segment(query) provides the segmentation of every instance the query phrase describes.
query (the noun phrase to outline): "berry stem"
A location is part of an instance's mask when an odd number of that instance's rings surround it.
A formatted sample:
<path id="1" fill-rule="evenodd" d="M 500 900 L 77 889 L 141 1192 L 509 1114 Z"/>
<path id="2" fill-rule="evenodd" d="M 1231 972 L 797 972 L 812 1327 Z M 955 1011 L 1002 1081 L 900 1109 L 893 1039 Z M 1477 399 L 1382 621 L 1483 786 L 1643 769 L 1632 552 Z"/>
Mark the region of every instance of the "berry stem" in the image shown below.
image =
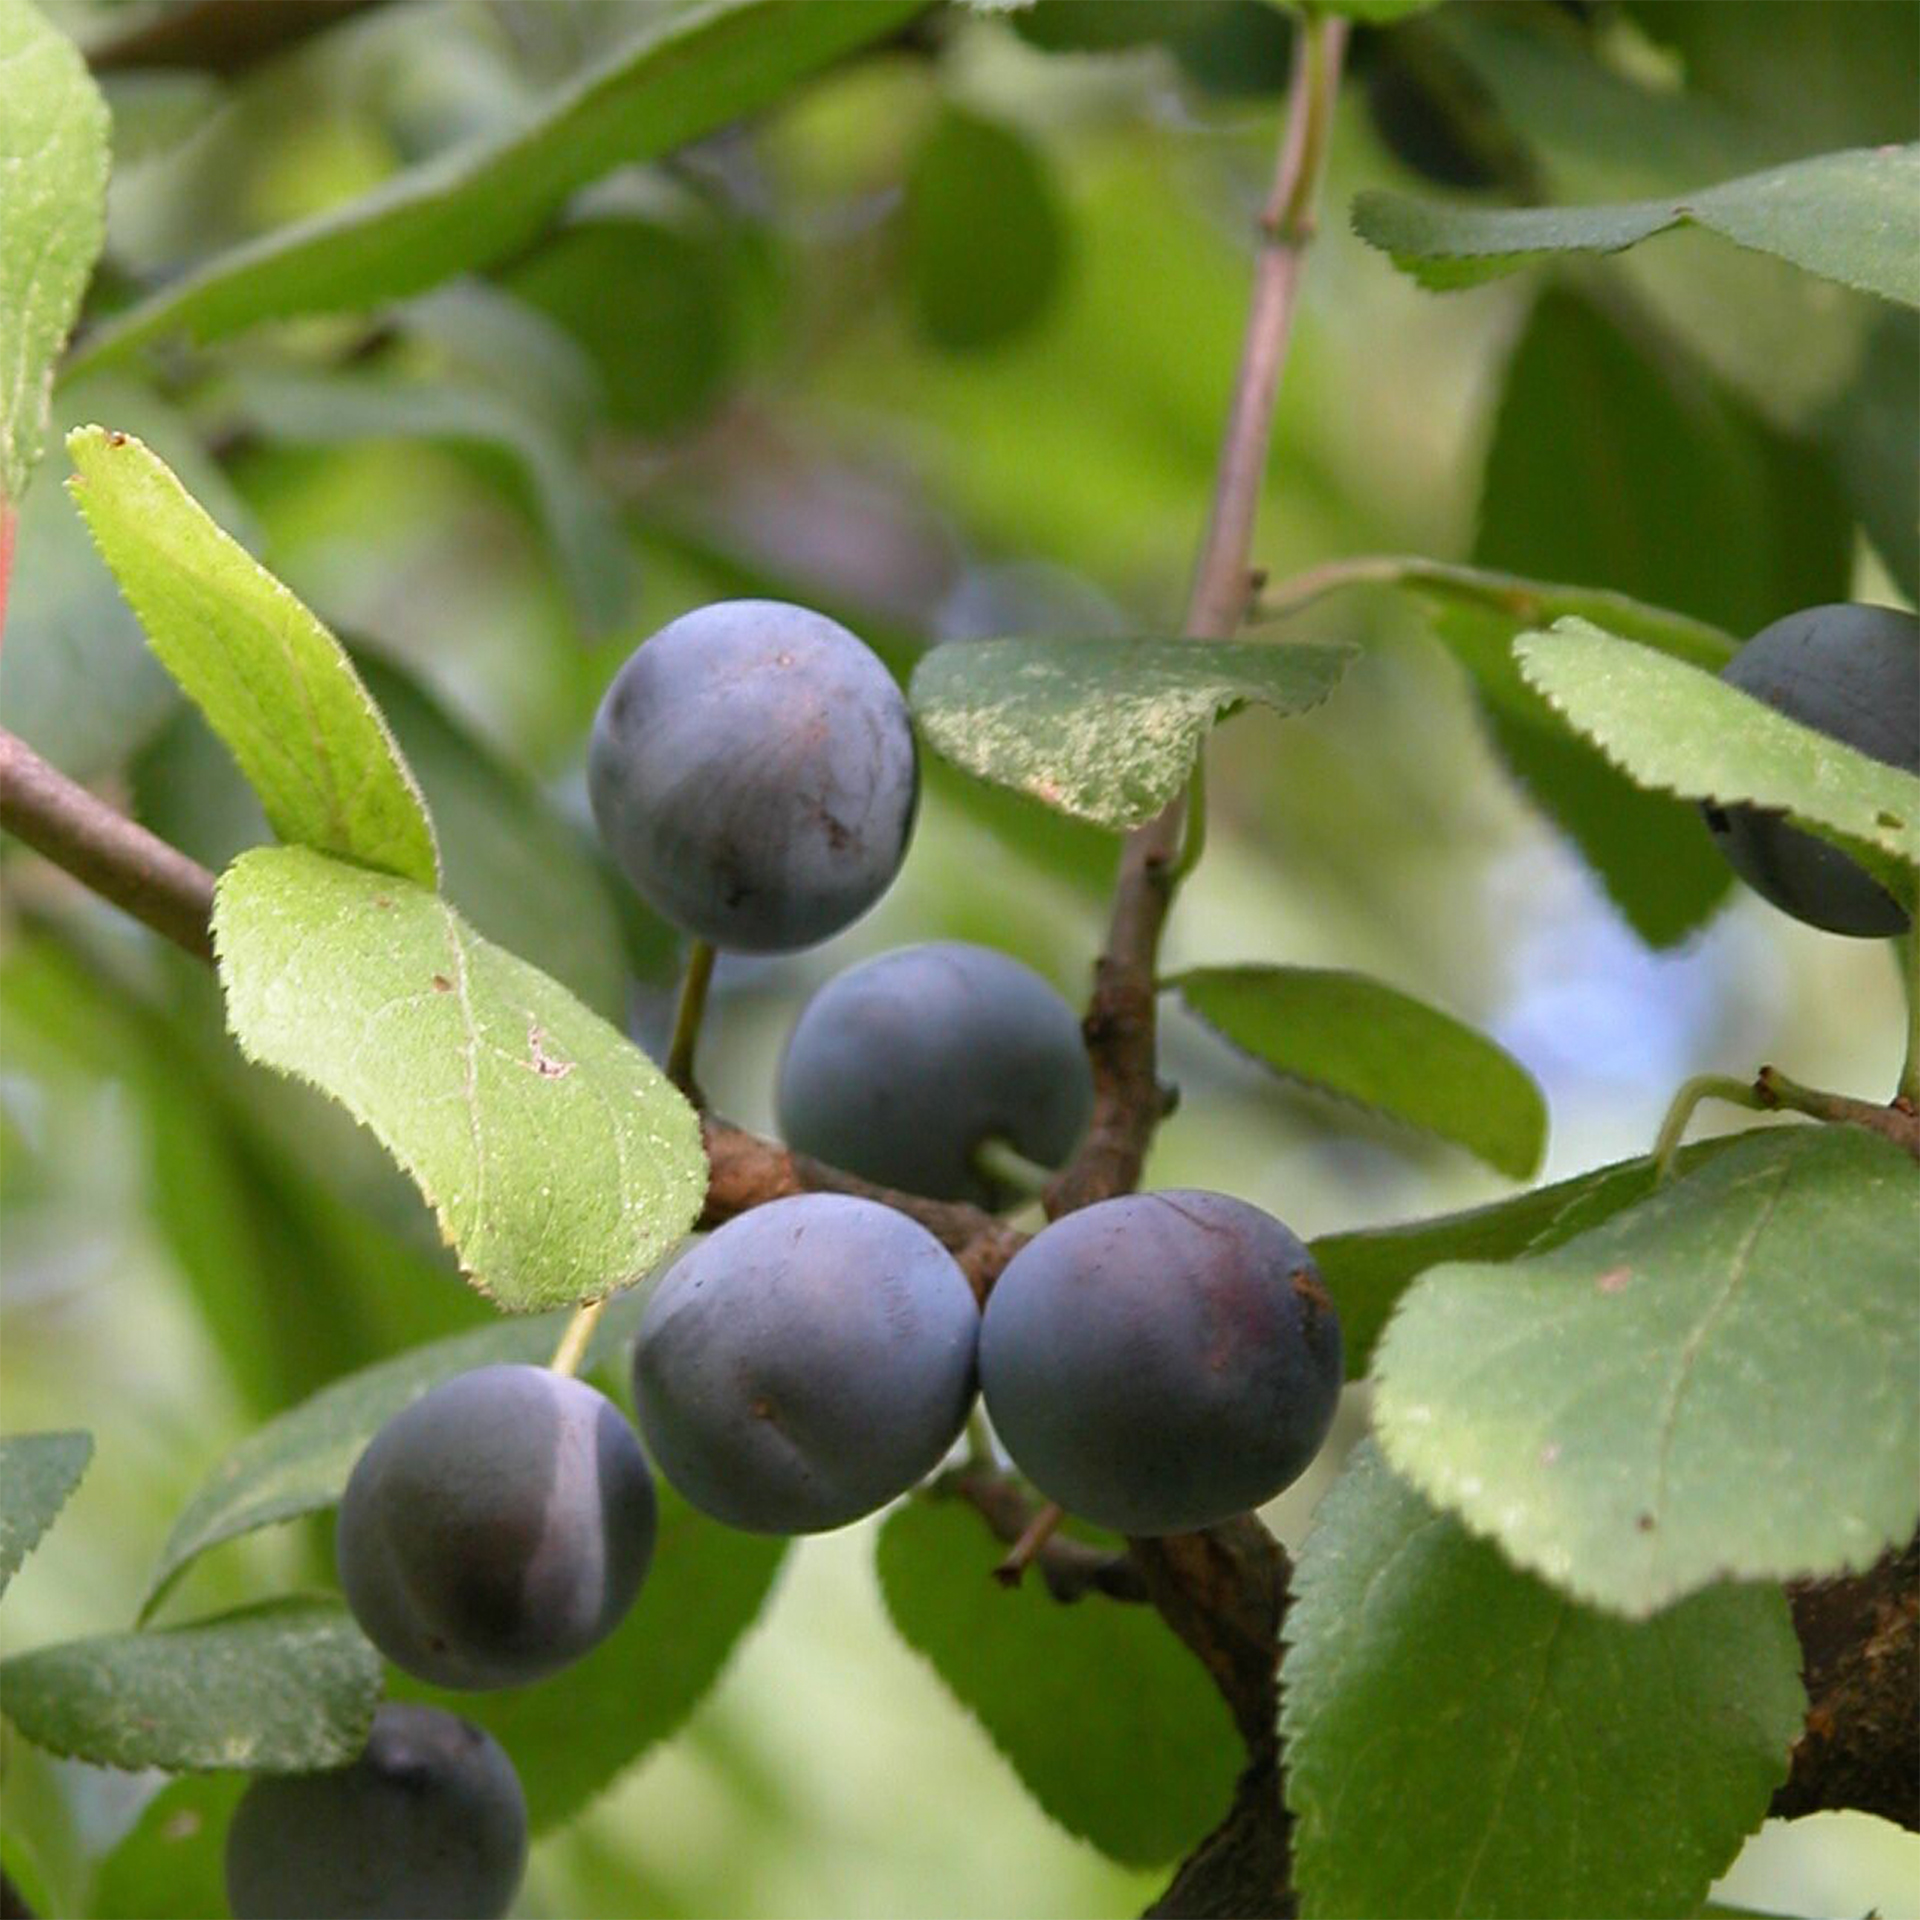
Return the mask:
<path id="1" fill-rule="evenodd" d="M 994 1569 L 994 1577 L 1003 1587 L 1019 1586 L 1027 1567 L 1047 1544 L 1065 1517 L 1064 1509 L 1057 1503 L 1049 1502 L 1036 1513 L 1002 1560 Z"/>
<path id="2" fill-rule="evenodd" d="M 570 1377 L 576 1374 L 606 1305 L 606 1297 L 579 1306 L 570 1320 L 549 1364 L 551 1372 Z"/>
<path id="3" fill-rule="evenodd" d="M 1920 1108 L 1920 920 L 1895 942 L 1896 957 L 1899 962 L 1907 1016 L 1907 1036 L 1905 1056 L 1896 1096 L 1913 1108 Z"/>
<path id="4" fill-rule="evenodd" d="M 1671 1102 L 1653 1149 L 1656 1184 L 1663 1184 L 1672 1176 L 1675 1160 L 1694 1113 L 1705 1100 L 1716 1099 L 1751 1110 L 1765 1110 L 1771 1106 L 1754 1084 L 1723 1075 L 1707 1074 L 1689 1079 L 1680 1086 Z"/>
<path id="5" fill-rule="evenodd" d="M 1011 1192 L 1018 1204 L 1039 1199 L 1055 1176 L 1053 1170 L 1025 1157 L 1003 1139 L 995 1137 L 980 1141 L 971 1157 L 974 1170 L 993 1190 Z"/>
<path id="6" fill-rule="evenodd" d="M 694 1057 L 717 953 L 712 943 L 696 938 L 690 945 L 680 988 L 666 1069 L 670 1081 L 699 1105 L 703 1104 L 694 1077 Z"/>

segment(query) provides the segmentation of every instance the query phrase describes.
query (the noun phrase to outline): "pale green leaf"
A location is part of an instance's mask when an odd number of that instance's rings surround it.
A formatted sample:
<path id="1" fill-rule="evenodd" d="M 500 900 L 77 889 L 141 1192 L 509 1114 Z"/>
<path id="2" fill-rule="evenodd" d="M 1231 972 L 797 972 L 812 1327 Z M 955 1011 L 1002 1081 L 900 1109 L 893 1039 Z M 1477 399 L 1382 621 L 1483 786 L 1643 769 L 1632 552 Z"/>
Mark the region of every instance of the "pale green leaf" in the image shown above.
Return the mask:
<path id="1" fill-rule="evenodd" d="M 1204 1670 L 1152 1609 L 1092 1597 L 1073 1607 L 1054 1601 L 1037 1575 L 1008 1590 L 991 1576 L 1005 1552 L 976 1513 L 956 1499 L 914 1499 L 887 1519 L 876 1544 L 877 1572 L 892 1623 L 975 1717 L 1042 1808 L 1069 1832 L 1128 1864 L 1155 1865 L 1188 1851 L 1226 1812 L 1243 1754 L 1221 1697 Z"/>
<path id="2" fill-rule="evenodd" d="M 1282 1677 L 1287 1799 L 1294 1812 L 1295 1881 L 1307 1920 L 1428 1920 L 1442 1914 L 1518 1920 L 1656 1920 L 1693 1914 L 1766 1810 L 1805 1712 L 1798 1643 L 1779 1589 L 1719 1587 L 1638 1624 L 1587 1610 L 1520 1571 L 1395 1477 L 1369 1441 L 1322 1503 L 1295 1569 Z"/>
<path id="3" fill-rule="evenodd" d="M 225 1835 L 230 1817 L 249 1781 L 241 1774 L 194 1774 L 173 1779 L 146 1803 L 132 1828 L 100 1859 L 85 1911 L 91 1920 L 149 1920 L 153 1914 L 220 1916 L 228 1914 L 224 1872 Z"/>
<path id="4" fill-rule="evenodd" d="M 1903 898 L 1913 895 L 1912 869 L 1920 866 L 1920 777 L 1857 752 L 1699 669 L 1570 617 L 1514 643 L 1525 680 L 1614 763 L 1642 786 L 1724 806 L 1747 804 L 1788 815 L 1795 823 L 1844 847 Z"/>
<path id="5" fill-rule="evenodd" d="M 1440 0 L 1303 0 L 1304 4 L 1316 11 L 1338 15 L 1369 25 L 1387 25 L 1440 4 Z"/>
<path id="6" fill-rule="evenodd" d="M 1517 1560 L 1578 1597 L 1639 1616 L 1724 1576 L 1781 1578 L 1862 1567 L 1911 1532 L 1920 1513 L 1920 1272 L 1920 1169 L 1898 1147 L 1859 1128 L 1812 1126 L 1758 1132 L 1593 1230 L 1517 1263 L 1439 1266 L 1408 1293 L 1375 1352 L 1375 1422 L 1395 1466 Z"/>
<path id="7" fill-rule="evenodd" d="M 1752 250 L 1771 254 L 1827 279 L 1912 306 L 1920 303 L 1920 144 L 1822 154 L 1685 194 L 1605 206 L 1501 208 L 1426 201 L 1377 190 L 1357 197 L 1352 216 L 1356 231 L 1426 285 L 1443 288 L 1472 283 L 1563 252 L 1617 252 L 1679 225 L 1697 225 Z"/>
<path id="8" fill-rule="evenodd" d="M 432 828 L 409 770 L 342 648 L 315 616 L 211 519 L 160 460 L 132 436 L 90 426 L 68 437 L 77 475 L 69 484 L 87 524 L 158 655 L 234 753 L 279 837 L 433 885 L 438 875 Z"/>
<path id="9" fill-rule="evenodd" d="M 1374 1345 L 1401 1296 L 1423 1272 L 1448 1260 L 1506 1261 L 1557 1246 L 1645 1196 L 1656 1183 L 1653 1159 L 1641 1157 L 1617 1162 L 1486 1205 L 1410 1222 L 1323 1235 L 1309 1245 L 1340 1314 L 1348 1378 L 1367 1374 Z M 1687 1171 L 1724 1149 L 1736 1135 L 1698 1142 L 1682 1150 L 1676 1164 Z"/>
<path id="10" fill-rule="evenodd" d="M 476 935 L 444 899 L 411 883 L 334 861 L 303 847 L 245 853 L 219 880 L 213 930 L 230 1026 L 247 1057 L 317 1085 L 362 1121 L 417 1182 L 472 1282 L 507 1310 L 521 1311 L 602 1297 L 643 1277 L 692 1226 L 705 1196 L 707 1169 L 695 1111 L 636 1046 L 545 974 Z"/>
<path id="11" fill-rule="evenodd" d="M 474 1330 L 414 1347 L 331 1384 L 249 1433 L 225 1458 L 193 1496 L 169 1533 L 141 1612 L 147 1619 L 188 1564 L 214 1546 L 275 1523 L 322 1511 L 336 1503 L 362 1450 L 385 1422 L 443 1380 L 483 1366 L 507 1362 L 543 1362 L 552 1354 L 571 1316 L 563 1310 L 547 1314 L 504 1319 Z M 632 1297 L 613 1301 L 601 1318 L 586 1358 L 588 1368 L 606 1359 L 633 1333 L 641 1303 Z"/>
<path id="12" fill-rule="evenodd" d="M 94 1443 L 90 1433 L 73 1431 L 27 1434 L 0 1438 L 0 1593 L 4 1589 L 56 1517 L 81 1478 L 92 1455 Z"/>
<path id="13" fill-rule="evenodd" d="M 96 361 L 180 329 L 209 341 L 267 319 L 363 308 L 416 292 L 523 250 L 576 189 L 622 165 L 656 159 L 781 100 L 798 80 L 893 32 L 927 0 L 735 0 L 717 1 L 665 19 L 547 98 L 518 127 L 438 153 L 355 200 L 250 241 L 191 270 L 100 330 L 79 359 Z"/>
<path id="14" fill-rule="evenodd" d="M 157 732 L 180 702 L 179 689 L 143 640 L 142 630 L 64 489 L 49 485 L 30 491 L 20 510 L 0 665 L 0 719 L 61 770 L 84 784 L 115 771 Z M 107 376 L 58 389 L 52 418 L 60 434 L 93 419 L 110 419 L 143 440 L 171 465 L 192 496 L 250 548 L 258 537 L 250 514 L 221 469 L 201 448 L 195 424 L 155 392 L 130 379 Z"/>
<path id="15" fill-rule="evenodd" d="M 0 238 L 0 450 L 0 522 L 19 501 L 44 445 L 53 366 L 73 323 L 104 236 L 109 124 L 106 108 L 77 49 L 26 0 L 0 0 Z"/>
<path id="16" fill-rule="evenodd" d="M 568 1821 L 634 1763 L 676 1733 L 718 1680 L 739 1643 L 765 1606 L 791 1543 L 786 1537 L 749 1534 L 722 1526 L 692 1509 L 662 1482 L 655 1554 L 639 1599 L 616 1632 L 579 1662 L 540 1684 L 485 1694 L 439 1692 L 397 1675 L 396 1692 L 435 1702 L 486 1727 L 505 1746 L 525 1786 L 531 1824 L 536 1834 Z"/>
<path id="17" fill-rule="evenodd" d="M 1120 831 L 1148 821 L 1184 788 L 1210 727 L 1252 701 L 1288 716 L 1304 711 L 1328 698 L 1351 655 L 1344 647 L 1226 642 L 1091 639 L 1067 641 L 1002 639 L 947 643 L 925 654 L 911 677 L 912 703 L 923 733 L 936 750 L 964 770 L 1106 828 Z"/>
<path id="18" fill-rule="evenodd" d="M 1206 1023 L 1283 1078 L 1351 1102 L 1466 1147 L 1500 1171 L 1522 1180 L 1534 1171 L 1544 1150 L 1548 1118 L 1544 1096 L 1528 1072 L 1496 1043 L 1453 1017 L 1380 981 L 1344 971 L 1250 965 L 1192 969 L 1166 981 Z"/>
<path id="19" fill-rule="evenodd" d="M 345 1764 L 362 1750 L 380 1691 L 380 1658 L 338 1602 L 302 1598 L 273 1601 L 175 1628 L 117 1634 L 51 1646 L 0 1662 L 6 1716 L 25 1737 L 49 1751 L 102 1766 L 193 1771 L 296 1772 Z"/>

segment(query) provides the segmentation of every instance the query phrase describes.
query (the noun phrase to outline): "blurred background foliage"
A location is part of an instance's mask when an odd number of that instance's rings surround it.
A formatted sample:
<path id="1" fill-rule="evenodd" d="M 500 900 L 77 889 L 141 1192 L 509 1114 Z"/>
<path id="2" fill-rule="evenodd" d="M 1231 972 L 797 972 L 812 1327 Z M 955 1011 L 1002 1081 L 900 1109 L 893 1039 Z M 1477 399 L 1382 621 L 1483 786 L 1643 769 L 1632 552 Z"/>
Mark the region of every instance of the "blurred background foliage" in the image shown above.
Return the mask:
<path id="1" fill-rule="evenodd" d="M 453 894 L 477 924 L 648 1040 L 661 1031 L 674 942 L 609 876 L 586 831 L 581 752 L 600 689 L 636 640 L 691 604 L 744 592 L 800 599 L 846 619 L 903 671 L 922 647 L 979 635 L 1172 632 L 1208 494 L 1288 59 L 1288 20 L 1258 0 L 1043 0 L 1023 12 L 933 11 L 753 122 L 585 190 L 537 242 L 493 270 L 377 313 L 263 326 L 205 352 L 174 345 L 58 389 L 55 426 L 98 420 L 146 437 L 216 514 L 352 643 L 435 808 Z M 1915 595 L 1915 318 L 1691 232 L 1607 261 L 1435 298 L 1349 234 L 1344 207 L 1366 185 L 1571 201 L 1675 191 L 1809 152 L 1916 137 L 1920 36 L 1903 1 L 1487 0 L 1359 33 L 1275 437 L 1258 557 L 1274 581 L 1344 554 L 1414 552 L 1619 589 L 1743 632 L 1818 600 Z M 295 1397 L 400 1345 L 480 1321 L 410 1188 L 336 1108 L 237 1061 L 211 980 L 9 845 L 0 991 L 5 1425 L 93 1427 L 98 1464 L 7 1602 L 8 1648 L 126 1625 L 172 1515 L 232 1441 Z M 1304 720 L 1237 720 L 1212 747 L 1210 850 L 1171 927 L 1167 965 L 1279 959 L 1366 969 L 1488 1028 L 1537 1074 L 1553 1106 L 1548 1177 L 1646 1149 L 1674 1081 L 1778 1058 L 1799 1077 L 1879 1096 L 1898 1056 L 1895 978 L 1878 946 L 1822 938 L 1740 895 L 1700 922 L 1719 875 L 1675 846 L 1677 908 L 1649 946 L 1501 762 L 1459 666 L 1410 598 L 1369 590 L 1321 600 L 1290 629 L 1363 647 L 1337 698 Z M 883 1622 L 866 1526 L 800 1546 L 764 1619 L 685 1732 L 538 1850 L 522 1910 L 547 1915 L 1092 1915 L 1134 1910 L 1157 1887 L 1050 1826 L 981 1734 Z M 670 9 L 641 0 L 400 0 L 236 75 L 102 65 L 115 128 L 108 251 L 90 321 L 208 254 L 340 202 L 515 116 Z M 723 964 L 702 1074 L 719 1108 L 769 1129 L 772 1062 L 803 996 L 850 960 L 906 940 L 969 937 L 1019 953 L 1077 999 L 1097 944 L 1116 843 L 935 765 L 903 880 L 858 928 L 792 960 Z M 245 785 L 151 660 L 57 483 L 57 455 L 25 501 L 0 697 L 10 727 L 211 865 L 267 835 Z M 1504 1188 L 1468 1157 L 1290 1095 L 1170 1006 L 1163 1069 L 1182 1089 L 1148 1177 L 1239 1192 L 1311 1234 L 1464 1204 Z M 113 1847 L 92 1911 L 216 1911 L 183 1836 L 229 1786 L 189 1781 L 139 1819 L 154 1783 L 51 1763 L 10 1741 L 6 1818 L 76 1887 Z M 1863 1818 L 1827 1817 L 1754 1842 L 1728 1896 L 1806 1914 L 1920 1913 L 1915 1843 Z M 209 1555 L 168 1608 L 182 1616 L 326 1573 L 325 1531 L 298 1526 Z M 95 48 L 140 27 L 138 7 L 50 0 L 58 24 Z M 1296 1535 L 1319 1478 L 1274 1516 Z"/>

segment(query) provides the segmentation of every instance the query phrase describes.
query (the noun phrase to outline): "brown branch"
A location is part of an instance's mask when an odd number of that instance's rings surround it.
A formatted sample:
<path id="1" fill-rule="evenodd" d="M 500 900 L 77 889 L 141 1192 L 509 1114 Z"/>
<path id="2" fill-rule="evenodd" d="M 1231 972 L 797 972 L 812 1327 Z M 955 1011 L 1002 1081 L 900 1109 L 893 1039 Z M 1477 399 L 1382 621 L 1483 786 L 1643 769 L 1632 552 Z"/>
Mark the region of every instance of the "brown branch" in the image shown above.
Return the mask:
<path id="1" fill-rule="evenodd" d="M 1068 1604 L 1094 1592 L 1122 1601 L 1141 1602 L 1148 1598 L 1144 1576 L 1127 1553 L 1107 1551 L 1056 1533 L 1047 1538 L 1033 1553 L 1029 1563 L 1037 1568 L 1053 1600 Z M 1028 1535 L 1039 1512 L 1015 1480 L 998 1473 L 968 1467 L 940 1482 L 934 1491 L 959 1497 L 975 1508 L 995 1538 L 1014 1548 Z"/>
<path id="2" fill-rule="evenodd" d="M 231 77 L 288 50 L 354 14 L 382 4 L 383 0 L 197 0 L 185 5 L 174 3 L 88 49 L 88 62 L 95 73 L 140 69 L 192 69 Z"/>
<path id="3" fill-rule="evenodd" d="M 114 904 L 203 960 L 212 960 L 211 921 L 214 875 L 59 772 L 12 733 L 0 728 L 0 825 Z"/>
<path id="4" fill-rule="evenodd" d="M 1303 254 L 1313 235 L 1315 201 L 1345 43 L 1346 24 L 1337 18 L 1306 26 L 1298 35 L 1283 138 L 1273 184 L 1259 221 L 1261 241 L 1249 313 L 1209 515 L 1183 625 L 1189 638 L 1226 638 L 1238 630 L 1258 586 L 1249 561 L 1270 439 L 1274 403 L 1290 340 Z M 1120 862 L 1109 926 L 1084 1027 L 1095 1085 L 1095 1108 L 1088 1134 L 1076 1158 L 1047 1194 L 1047 1210 L 1052 1217 L 1137 1188 L 1154 1129 L 1168 1105 L 1156 1078 L 1155 971 L 1185 819 L 1185 801 L 1178 800 L 1128 837 Z"/>
<path id="5" fill-rule="evenodd" d="M 1903 1550 L 1886 1556 L 1863 1574 L 1797 1583 L 1789 1589 L 1809 1700 L 1806 1727 L 1795 1747 L 1789 1779 L 1775 1795 L 1770 1811 L 1783 1818 L 1825 1810 L 1858 1808 L 1920 1832 L 1920 1535 Z"/>
<path id="6" fill-rule="evenodd" d="M 1769 1066 L 1761 1067 L 1752 1086 L 1761 1107 L 1796 1111 L 1832 1124 L 1855 1125 L 1881 1134 L 1920 1160 L 1920 1116 L 1904 1096 L 1884 1106 L 1850 1096 L 1804 1086 Z"/>

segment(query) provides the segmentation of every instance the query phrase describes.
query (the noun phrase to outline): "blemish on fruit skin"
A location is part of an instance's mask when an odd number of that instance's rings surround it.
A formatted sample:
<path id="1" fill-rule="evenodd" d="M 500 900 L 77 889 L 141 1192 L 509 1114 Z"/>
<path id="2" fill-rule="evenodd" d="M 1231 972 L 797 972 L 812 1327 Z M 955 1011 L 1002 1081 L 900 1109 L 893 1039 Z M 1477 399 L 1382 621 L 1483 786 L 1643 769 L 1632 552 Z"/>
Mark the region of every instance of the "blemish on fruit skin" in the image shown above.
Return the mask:
<path id="1" fill-rule="evenodd" d="M 1596 1287 L 1603 1294 L 1617 1294 L 1624 1290 L 1631 1278 L 1631 1269 L 1625 1266 L 1619 1266 L 1602 1273 L 1596 1280 Z"/>

